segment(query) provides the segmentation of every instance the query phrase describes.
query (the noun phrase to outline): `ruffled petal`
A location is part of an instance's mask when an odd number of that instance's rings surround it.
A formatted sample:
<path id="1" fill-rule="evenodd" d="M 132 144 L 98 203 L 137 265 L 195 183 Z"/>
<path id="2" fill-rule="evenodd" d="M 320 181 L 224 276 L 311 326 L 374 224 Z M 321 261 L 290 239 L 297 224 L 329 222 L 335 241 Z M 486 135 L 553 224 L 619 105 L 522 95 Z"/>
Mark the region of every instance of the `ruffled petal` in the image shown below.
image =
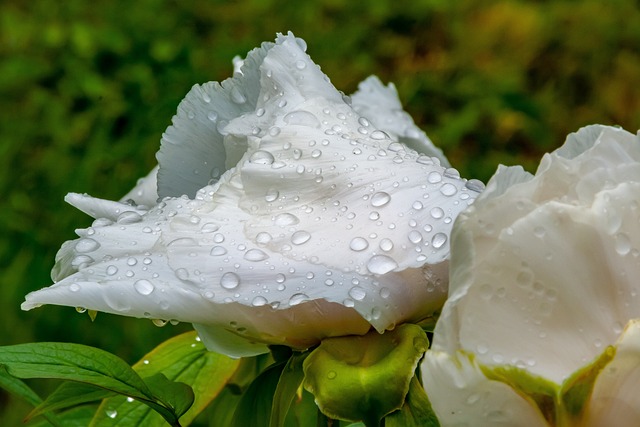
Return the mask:
<path id="1" fill-rule="evenodd" d="M 419 153 L 432 157 L 438 158 L 442 166 L 451 167 L 441 149 L 437 148 L 424 132 L 416 125 L 410 115 L 403 110 L 395 85 L 391 82 L 386 86 L 375 76 L 370 76 L 359 84 L 358 91 L 351 96 L 354 110 L 362 116 L 367 118 L 374 126 L 390 135 L 392 139 L 399 141 Z"/>
<path id="2" fill-rule="evenodd" d="M 149 208 L 155 205 L 158 201 L 157 182 L 157 175 L 159 166 L 155 166 L 149 173 L 147 176 L 139 179 L 135 187 L 126 194 L 120 201 L 125 203 L 131 201 L 136 205 L 141 205 Z"/>
<path id="3" fill-rule="evenodd" d="M 290 34 L 251 52 L 232 80 L 194 87 L 180 106 L 172 126 L 166 131 L 159 154 L 158 193 L 164 199 L 152 208 L 71 195 L 70 202 L 97 218 L 92 229 L 79 230 L 80 239 L 65 243 L 58 256 L 54 286 L 28 295 L 24 310 L 43 304 L 62 304 L 132 316 L 193 322 L 209 348 L 239 357 L 266 351 L 266 344 L 283 344 L 303 350 L 325 337 L 366 333 L 372 326 L 381 332 L 405 321 L 433 323 L 446 297 L 448 274 L 448 236 L 455 216 L 475 200 L 483 185 L 461 179 L 455 170 L 442 167 L 436 159 L 415 153 L 360 117 L 304 52 L 304 43 Z"/>
<path id="4" fill-rule="evenodd" d="M 460 352 L 450 355 L 445 352 L 430 350 L 426 354 L 421 366 L 423 382 L 432 406 L 442 427 L 449 426 L 471 425 L 479 427 L 483 426 L 536 427 L 550 427 L 535 405 L 504 383 L 487 378 L 472 357 Z"/>

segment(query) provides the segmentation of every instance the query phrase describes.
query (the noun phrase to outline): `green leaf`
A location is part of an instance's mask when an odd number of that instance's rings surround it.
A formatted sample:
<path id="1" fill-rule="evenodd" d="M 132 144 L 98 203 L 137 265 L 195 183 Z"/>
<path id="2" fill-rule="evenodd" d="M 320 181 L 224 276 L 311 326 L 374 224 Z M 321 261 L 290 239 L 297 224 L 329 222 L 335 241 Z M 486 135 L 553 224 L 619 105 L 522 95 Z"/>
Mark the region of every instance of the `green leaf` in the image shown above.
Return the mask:
<path id="1" fill-rule="evenodd" d="M 191 387 L 184 383 L 171 381 L 163 373 L 159 373 L 144 379 L 151 390 L 153 390 L 158 399 L 165 404 L 164 406 L 171 408 L 173 413 L 179 418 L 186 413 L 193 403 L 195 398 L 194 393 Z"/>
<path id="2" fill-rule="evenodd" d="M 426 393 L 426 392 L 415 376 L 411 381 L 410 387 L 405 402 L 400 410 L 392 413 L 385 418 L 385 427 L 440 427 L 439 422 L 432 408 Z"/>
<path id="3" fill-rule="evenodd" d="M 22 381 L 8 373 L 6 366 L 0 364 L 0 386 L 9 392 L 24 399 L 29 403 L 35 406 L 41 404 L 42 400 L 35 392 Z M 62 425 L 58 419 L 52 414 L 46 414 L 45 417 L 49 423 L 56 427 L 61 427 Z"/>
<path id="4" fill-rule="evenodd" d="M 418 362 L 428 347 L 427 336 L 420 326 L 409 324 L 403 324 L 391 331 L 380 334 L 374 331 L 362 336 L 339 337 L 326 339 L 308 356 L 303 365 L 305 375 L 304 388 L 313 394 L 320 410 L 331 418 L 352 421 L 363 421 L 366 426 L 378 426 L 381 419 L 390 413 L 402 407 Z"/>
<path id="5" fill-rule="evenodd" d="M 27 420 L 50 411 L 65 409 L 83 404 L 89 402 L 98 401 L 111 396 L 116 395 L 116 393 L 90 384 L 75 382 L 66 382 L 62 384 L 29 414 L 26 419 Z"/>
<path id="6" fill-rule="evenodd" d="M 47 378 L 76 381 L 92 384 L 122 394 L 146 400 L 154 400 L 153 394 L 144 382 L 122 359 L 105 351 L 95 348 L 78 344 L 64 343 L 30 343 L 0 347 L 0 364 L 5 365 L 9 374 L 19 378 Z"/>
<path id="7" fill-rule="evenodd" d="M 168 387 L 162 386 L 163 391 L 159 393 L 160 400 L 170 400 L 172 406 L 178 414 L 189 408 L 179 419 L 182 426 L 189 425 L 193 420 L 212 400 L 218 396 L 240 365 L 241 361 L 208 351 L 197 337 L 197 333 L 193 331 L 179 335 L 164 342 L 149 353 L 133 366 L 134 370 L 144 377 L 149 387 L 157 393 L 156 387 L 161 380 L 155 375 L 162 374 L 167 380 L 179 382 Z M 127 427 L 133 425 L 143 427 L 165 426 L 166 424 L 162 417 L 140 402 L 120 396 L 104 400 L 91 423 L 91 427 Z M 193 404 L 189 407 L 186 400 L 181 400 L 190 395 L 186 385 L 192 389 L 194 398 Z"/>
<path id="8" fill-rule="evenodd" d="M 11 346 L 0 347 L 0 363 L 6 366 L 9 374 L 21 378 L 47 378 L 67 380 L 90 384 L 140 401 L 149 406 L 156 411 L 171 425 L 178 425 L 178 416 L 173 409 L 182 407 L 185 402 L 166 401 L 173 393 L 159 390 L 154 394 L 140 376 L 125 362 L 116 356 L 102 350 L 78 344 L 60 343 L 30 343 Z"/>
<path id="9" fill-rule="evenodd" d="M 286 363 L 277 363 L 270 366 L 254 379 L 242 396 L 236 408 L 231 425 L 233 427 L 269 427 L 274 394 L 275 394 L 279 380 Z"/>
<path id="10" fill-rule="evenodd" d="M 58 419 L 63 427 L 84 427 L 88 426 L 97 408 L 97 404 L 92 405 L 82 405 L 56 414 L 57 419 Z M 30 425 L 30 427 L 51 427 L 51 424 L 45 419 Z"/>
<path id="11" fill-rule="evenodd" d="M 298 353 L 292 355 L 287 362 L 280 377 L 274 394 L 269 425 L 271 427 L 283 427 L 288 412 L 294 398 L 304 378 L 304 374 L 302 366 L 304 361 L 309 353 Z"/>

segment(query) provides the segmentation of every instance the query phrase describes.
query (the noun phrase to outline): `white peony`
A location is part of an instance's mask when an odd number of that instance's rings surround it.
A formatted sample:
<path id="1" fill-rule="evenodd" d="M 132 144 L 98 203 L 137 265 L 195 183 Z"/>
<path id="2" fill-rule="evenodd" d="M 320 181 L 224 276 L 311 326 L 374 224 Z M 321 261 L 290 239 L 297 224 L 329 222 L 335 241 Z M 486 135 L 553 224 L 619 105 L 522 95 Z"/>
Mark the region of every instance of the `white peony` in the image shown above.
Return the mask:
<path id="1" fill-rule="evenodd" d="M 454 169 L 446 168 L 446 160 L 401 108 L 393 85 L 385 87 L 375 78 L 366 79 L 351 100 L 339 92 L 305 53 L 305 42 L 289 34 L 251 51 L 245 59 L 234 61 L 239 70 L 228 80 L 195 85 L 180 104 L 172 125 L 165 132 L 157 158 L 160 165 L 120 202 L 103 200 L 80 194 L 69 194 L 65 200 L 96 219 L 90 228 L 78 230 L 79 239 L 63 244 L 53 272 L 54 285 L 27 295 L 23 310 L 46 304 L 58 304 L 144 318 L 191 322 L 209 349 L 235 356 L 264 353 L 270 343 L 306 349 L 325 337 L 365 333 L 372 327 L 381 332 L 403 322 L 433 322 L 447 297 L 449 236 L 454 218 L 474 200 L 483 187 L 480 182 L 463 180 Z"/>
<path id="2" fill-rule="evenodd" d="M 568 137 L 564 146 L 543 158 L 534 177 L 519 167 L 500 167 L 474 205 L 459 216 L 453 231 L 450 294 L 435 330 L 432 350 L 427 352 L 422 370 L 426 389 L 434 409 L 443 426 L 640 426 L 640 301 L 640 138 L 621 129 L 597 125 L 584 128 Z"/>

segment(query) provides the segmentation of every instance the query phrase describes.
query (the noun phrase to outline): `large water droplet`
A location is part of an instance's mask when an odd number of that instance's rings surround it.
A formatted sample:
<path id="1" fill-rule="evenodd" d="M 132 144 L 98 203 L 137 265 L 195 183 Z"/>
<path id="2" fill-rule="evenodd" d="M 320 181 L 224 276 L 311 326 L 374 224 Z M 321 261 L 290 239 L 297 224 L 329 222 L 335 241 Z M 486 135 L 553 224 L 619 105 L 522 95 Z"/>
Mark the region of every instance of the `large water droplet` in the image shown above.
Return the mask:
<path id="1" fill-rule="evenodd" d="M 213 247 L 210 252 L 210 255 L 215 256 L 221 256 L 226 254 L 227 252 L 226 248 L 223 247 L 218 245 Z"/>
<path id="2" fill-rule="evenodd" d="M 427 178 L 428 182 L 433 184 L 442 181 L 442 176 L 439 172 L 433 171 L 427 175 L 429 176 Z"/>
<path id="3" fill-rule="evenodd" d="M 271 202 L 273 202 L 278 199 L 279 195 L 279 192 L 275 189 L 269 189 L 266 194 L 265 196 L 265 200 L 270 203 Z"/>
<path id="4" fill-rule="evenodd" d="M 283 213 L 278 215 L 277 215 L 274 220 L 275 224 L 279 226 L 281 226 L 294 225 L 299 223 L 299 219 L 294 215 L 289 213 Z"/>
<path id="5" fill-rule="evenodd" d="M 380 249 L 386 252 L 388 252 L 392 250 L 394 245 L 393 246 L 393 242 L 390 239 L 386 238 L 385 238 L 381 240 L 379 244 Z"/>
<path id="6" fill-rule="evenodd" d="M 122 224 L 133 224 L 142 221 L 142 217 L 139 213 L 131 211 L 125 211 L 120 214 L 117 219 L 117 223 Z"/>
<path id="7" fill-rule="evenodd" d="M 371 198 L 371 205 L 375 207 L 381 207 L 385 205 L 389 202 L 391 198 L 389 194 L 385 192 L 376 192 Z"/>
<path id="8" fill-rule="evenodd" d="M 135 290 L 140 294 L 145 296 L 150 294 L 154 291 L 155 287 L 151 282 L 145 279 L 140 279 L 135 282 L 134 285 Z"/>
<path id="9" fill-rule="evenodd" d="M 301 110 L 288 113 L 284 118 L 285 123 L 292 125 L 296 125 L 309 127 L 316 128 L 320 127 L 320 122 L 316 116 L 312 112 Z"/>
<path id="10" fill-rule="evenodd" d="M 450 183 L 444 183 L 440 189 L 440 191 L 443 195 L 448 196 L 452 196 L 456 194 L 458 190 L 456 186 Z"/>
<path id="11" fill-rule="evenodd" d="M 432 241 L 432 245 L 435 249 L 439 249 L 444 246 L 447 240 L 447 238 L 446 234 L 442 233 L 437 233 L 433 236 Z"/>
<path id="12" fill-rule="evenodd" d="M 470 190 L 477 192 L 481 192 L 485 189 L 485 185 L 483 182 L 476 179 L 470 179 L 465 183 L 465 187 Z"/>
<path id="13" fill-rule="evenodd" d="M 109 265 L 106 269 L 106 274 L 110 276 L 117 274 L 118 270 L 118 268 L 114 265 Z"/>
<path id="14" fill-rule="evenodd" d="M 221 278 L 220 283 L 222 287 L 229 290 L 234 289 L 238 287 L 240 283 L 240 279 L 238 275 L 232 272 L 226 272 Z"/>
<path id="15" fill-rule="evenodd" d="M 85 253 L 94 251 L 98 249 L 100 245 L 97 241 L 91 238 L 82 238 L 76 243 L 75 248 L 76 252 L 81 253 Z"/>
<path id="16" fill-rule="evenodd" d="M 275 161 L 274 156 L 270 152 L 262 150 L 258 150 L 251 155 L 249 160 L 251 163 L 265 165 L 270 165 Z"/>
<path id="17" fill-rule="evenodd" d="M 442 208 L 438 207 L 433 207 L 430 212 L 431 216 L 435 219 L 439 219 L 443 217 L 444 216 L 444 212 Z"/>
<path id="18" fill-rule="evenodd" d="M 267 304 L 268 302 L 268 301 L 265 297 L 261 296 L 256 296 L 252 301 L 252 305 L 256 307 L 262 306 Z"/>
<path id="19" fill-rule="evenodd" d="M 107 409 L 105 412 L 105 413 L 109 418 L 113 419 L 117 417 L 118 413 L 116 410 L 112 409 Z"/>
<path id="20" fill-rule="evenodd" d="M 369 245 L 368 241 L 364 238 L 360 237 L 356 237 L 351 240 L 350 245 L 350 249 L 354 250 L 355 251 L 362 251 L 366 249 Z"/>
<path id="21" fill-rule="evenodd" d="M 296 231 L 291 237 L 291 242 L 295 245 L 300 245 L 305 243 L 310 240 L 311 236 L 307 231 L 301 230 L 300 231 Z"/>
<path id="22" fill-rule="evenodd" d="M 366 296 L 366 290 L 363 288 L 359 286 L 355 286 L 351 288 L 349 292 L 349 296 L 355 300 L 359 301 L 363 300 Z"/>
<path id="23" fill-rule="evenodd" d="M 618 254 L 622 256 L 627 255 L 631 250 L 631 241 L 627 234 L 621 232 L 614 235 L 615 245 L 615 249 Z"/>
<path id="24" fill-rule="evenodd" d="M 259 249 L 249 249 L 244 255 L 244 259 L 249 260 L 247 261 L 257 262 L 262 261 L 270 257 L 263 251 Z"/>
<path id="25" fill-rule="evenodd" d="M 384 274 L 396 269 L 398 265 L 395 260 L 385 255 L 375 255 L 368 261 L 367 266 L 368 270 L 374 274 Z"/>
<path id="26" fill-rule="evenodd" d="M 371 131 L 370 138 L 376 140 L 381 140 L 388 139 L 389 137 L 386 133 L 380 130 L 376 130 L 372 132 Z"/>
<path id="27" fill-rule="evenodd" d="M 265 232 L 261 232 L 256 235 L 256 242 L 260 244 L 265 244 L 269 243 L 272 239 L 272 237 L 269 233 Z"/>
<path id="28" fill-rule="evenodd" d="M 292 295 L 289 300 L 289 304 L 290 306 L 294 306 L 309 300 L 309 298 L 306 294 L 302 293 L 299 293 Z"/>
<path id="29" fill-rule="evenodd" d="M 416 231 L 418 230 L 413 230 L 408 234 L 408 238 L 412 243 L 417 244 L 421 242 L 423 237 L 420 232 Z"/>

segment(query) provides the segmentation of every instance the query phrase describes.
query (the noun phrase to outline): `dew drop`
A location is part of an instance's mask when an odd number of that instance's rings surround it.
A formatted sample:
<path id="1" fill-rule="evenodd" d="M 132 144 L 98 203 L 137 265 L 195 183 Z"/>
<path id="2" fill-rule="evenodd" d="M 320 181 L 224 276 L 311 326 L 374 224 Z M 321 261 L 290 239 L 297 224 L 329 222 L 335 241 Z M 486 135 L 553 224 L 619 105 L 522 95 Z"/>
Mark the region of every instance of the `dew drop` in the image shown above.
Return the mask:
<path id="1" fill-rule="evenodd" d="M 154 291 L 155 287 L 151 282 L 145 279 L 140 279 L 135 282 L 134 285 L 135 290 L 140 294 L 145 296 L 150 294 Z"/>
<path id="2" fill-rule="evenodd" d="M 231 91 L 231 98 L 234 103 L 239 104 L 244 104 L 247 100 L 245 96 L 240 91 L 237 86 L 234 86 Z"/>
<path id="3" fill-rule="evenodd" d="M 252 262 L 257 262 L 262 261 L 270 257 L 263 251 L 259 249 L 251 249 L 244 253 L 244 259 L 245 259 Z"/>
<path id="4" fill-rule="evenodd" d="M 444 183 L 440 189 L 440 192 L 444 195 L 449 197 L 455 195 L 458 191 L 456 186 L 450 183 Z"/>
<path id="5" fill-rule="evenodd" d="M 221 278 L 220 283 L 222 287 L 229 290 L 234 289 L 238 287 L 240 283 L 240 279 L 238 275 L 232 272 L 226 272 Z"/>
<path id="6" fill-rule="evenodd" d="M 256 296 L 252 301 L 252 305 L 256 307 L 263 306 L 267 304 L 268 302 L 266 298 L 262 296 Z"/>
<path id="7" fill-rule="evenodd" d="M 417 244 L 421 242 L 423 238 L 423 237 L 420 232 L 416 230 L 412 230 L 408 235 L 408 238 L 412 243 Z"/>
<path id="8" fill-rule="evenodd" d="M 72 292 L 77 292 L 81 289 L 80 285 L 76 283 L 72 283 L 69 287 L 69 290 Z"/>
<path id="9" fill-rule="evenodd" d="M 367 240 L 364 238 L 360 237 L 356 237 L 351 240 L 350 245 L 350 249 L 354 250 L 355 251 L 362 251 L 368 248 L 369 244 Z"/>
<path id="10" fill-rule="evenodd" d="M 114 419 L 117 417 L 118 413 L 117 411 L 112 409 L 109 409 L 105 411 L 105 413 L 109 418 Z"/>
<path id="11" fill-rule="evenodd" d="M 389 138 L 387 134 L 384 132 L 380 130 L 376 130 L 372 132 L 371 131 L 370 137 L 371 139 L 378 140 L 383 140 Z"/>
<path id="12" fill-rule="evenodd" d="M 283 120 L 288 124 L 292 125 L 296 125 L 309 127 L 316 128 L 320 127 L 320 122 L 316 116 L 312 113 L 308 111 L 301 110 L 297 110 L 289 113 L 285 115 Z"/>
<path id="13" fill-rule="evenodd" d="M 293 295 L 292 295 L 289 300 L 289 305 L 291 306 L 295 306 L 309 300 L 309 298 L 306 294 L 302 293 L 297 293 Z"/>
<path id="14" fill-rule="evenodd" d="M 433 236 L 432 241 L 432 245 L 435 249 L 439 249 L 444 246 L 447 241 L 447 237 L 446 234 L 442 233 L 437 233 Z"/>
<path id="15" fill-rule="evenodd" d="M 118 268 L 114 265 L 109 265 L 106 269 L 106 274 L 110 276 L 117 274 L 118 270 Z"/>
<path id="16" fill-rule="evenodd" d="M 133 224 L 142 221 L 142 217 L 139 213 L 131 211 L 125 211 L 118 216 L 117 221 L 118 224 Z"/>
<path id="17" fill-rule="evenodd" d="M 278 215 L 277 215 L 274 220 L 275 224 L 279 226 L 281 226 L 294 225 L 299 223 L 299 219 L 294 215 L 289 213 L 283 213 Z"/>
<path id="18" fill-rule="evenodd" d="M 444 212 L 442 208 L 438 207 L 433 207 L 430 212 L 431 216 L 435 219 L 439 219 L 443 217 L 444 216 Z"/>
<path id="19" fill-rule="evenodd" d="M 385 238 L 381 240 L 379 244 L 380 249 L 386 252 L 388 252 L 392 250 L 394 245 L 393 246 L 393 242 L 390 239 L 386 238 Z"/>
<path id="20" fill-rule="evenodd" d="M 614 236 L 615 245 L 615 249 L 618 254 L 622 256 L 627 255 L 631 250 L 631 242 L 627 234 L 620 232 Z"/>
<path id="21" fill-rule="evenodd" d="M 256 235 L 256 242 L 260 244 L 265 244 L 269 243 L 272 239 L 272 237 L 269 233 L 265 232 L 261 232 Z"/>
<path id="22" fill-rule="evenodd" d="M 384 206 L 389 203 L 389 202 L 391 198 L 389 194 L 385 192 L 376 192 L 371 198 L 371 205 L 375 207 L 380 207 Z"/>
<path id="23" fill-rule="evenodd" d="M 300 245 L 305 243 L 309 241 L 311 237 L 311 234 L 306 231 L 302 230 L 301 230 L 294 232 L 291 238 L 291 242 L 295 245 Z"/>
<path id="24" fill-rule="evenodd" d="M 269 189 L 266 194 L 265 196 L 265 200 L 268 202 L 273 202 L 277 200 L 279 196 L 279 192 L 275 189 Z"/>
<path id="25" fill-rule="evenodd" d="M 337 373 L 334 371 L 329 371 L 327 374 L 327 378 L 331 380 L 335 379 L 337 377 Z"/>
<path id="26" fill-rule="evenodd" d="M 75 248 L 76 252 L 81 253 L 85 253 L 94 251 L 98 249 L 100 245 L 97 241 L 91 238 L 82 238 L 76 243 Z"/>
<path id="27" fill-rule="evenodd" d="M 442 176 L 439 172 L 433 171 L 431 172 L 430 172 L 427 178 L 428 182 L 434 184 L 442 181 Z"/>
<path id="28" fill-rule="evenodd" d="M 374 274 L 384 274 L 396 269 L 398 265 L 395 260 L 385 255 L 375 255 L 368 261 L 367 266 L 368 270 Z"/>
<path id="29" fill-rule="evenodd" d="M 275 161 L 274 156 L 270 152 L 262 150 L 258 150 L 251 155 L 249 161 L 254 164 L 270 165 Z"/>
<path id="30" fill-rule="evenodd" d="M 212 111 L 207 114 L 207 118 L 212 122 L 216 122 L 218 118 L 218 114 L 216 112 Z"/>
<path id="31" fill-rule="evenodd" d="M 355 300 L 358 301 L 362 301 L 366 296 L 366 290 L 363 288 L 359 286 L 353 286 L 349 291 L 349 296 Z"/>

